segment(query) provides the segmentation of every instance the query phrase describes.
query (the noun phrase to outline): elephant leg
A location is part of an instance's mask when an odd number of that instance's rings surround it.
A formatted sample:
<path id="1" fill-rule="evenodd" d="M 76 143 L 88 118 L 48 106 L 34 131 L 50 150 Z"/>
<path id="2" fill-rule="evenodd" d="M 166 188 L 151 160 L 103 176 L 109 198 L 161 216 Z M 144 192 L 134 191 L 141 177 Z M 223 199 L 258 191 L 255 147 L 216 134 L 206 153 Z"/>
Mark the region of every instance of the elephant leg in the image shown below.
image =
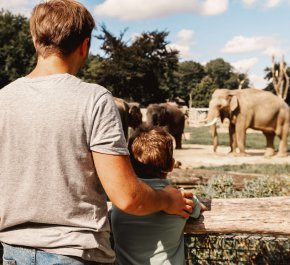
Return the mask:
<path id="1" fill-rule="evenodd" d="M 182 134 L 179 134 L 174 136 L 176 144 L 176 147 L 174 148 L 178 149 L 182 149 Z"/>
<path id="2" fill-rule="evenodd" d="M 236 140 L 236 133 L 235 124 L 232 124 L 232 122 L 229 126 L 229 132 L 230 148 L 230 153 L 232 154 L 236 154 L 237 141 Z"/>
<path id="3" fill-rule="evenodd" d="M 240 152 L 241 157 L 246 155 L 245 148 L 246 132 L 246 130 L 243 125 L 244 124 L 238 123 L 236 125 L 236 142 Z"/>
<path id="4" fill-rule="evenodd" d="M 273 133 L 267 133 L 263 132 L 264 136 L 265 135 L 267 143 L 266 148 L 265 154 L 264 155 L 265 157 L 269 157 L 273 156 L 275 152 L 274 149 L 274 142 L 275 134 Z"/>
<path id="5" fill-rule="evenodd" d="M 281 134 L 279 137 L 280 138 L 279 149 L 277 156 L 282 157 L 283 157 L 287 156 L 288 148 L 288 140 L 289 128 L 289 124 L 287 123 L 286 125 L 284 124 Z"/>

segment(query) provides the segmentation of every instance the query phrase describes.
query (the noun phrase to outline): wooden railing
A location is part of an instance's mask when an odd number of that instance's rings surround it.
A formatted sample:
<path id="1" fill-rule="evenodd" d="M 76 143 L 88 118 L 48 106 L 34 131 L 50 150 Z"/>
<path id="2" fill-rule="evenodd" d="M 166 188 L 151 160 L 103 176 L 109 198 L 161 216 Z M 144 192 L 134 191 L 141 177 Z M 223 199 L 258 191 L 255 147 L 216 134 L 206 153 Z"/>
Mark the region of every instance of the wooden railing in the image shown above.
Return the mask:
<path id="1" fill-rule="evenodd" d="M 210 210 L 203 212 L 199 219 L 189 219 L 184 230 L 188 234 L 197 234 L 220 233 L 229 234 L 234 233 L 257 234 L 285 235 L 290 236 L 290 196 L 285 196 L 281 197 L 256 198 L 224 199 L 213 199 L 210 203 Z"/>

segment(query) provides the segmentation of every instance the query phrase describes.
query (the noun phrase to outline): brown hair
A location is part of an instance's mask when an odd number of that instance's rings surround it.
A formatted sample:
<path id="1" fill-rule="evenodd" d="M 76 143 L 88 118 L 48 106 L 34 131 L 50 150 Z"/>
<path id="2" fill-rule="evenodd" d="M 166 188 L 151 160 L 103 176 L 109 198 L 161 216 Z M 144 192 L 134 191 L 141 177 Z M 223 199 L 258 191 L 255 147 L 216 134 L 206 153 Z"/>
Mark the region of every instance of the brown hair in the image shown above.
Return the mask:
<path id="1" fill-rule="evenodd" d="M 130 150 L 132 164 L 137 175 L 142 178 L 166 178 L 167 173 L 172 170 L 173 154 L 173 142 L 172 138 L 169 133 L 158 127 L 151 129 L 143 127 L 138 129 L 132 136 L 129 140 L 129 152 Z"/>
<path id="2" fill-rule="evenodd" d="M 34 39 L 37 53 L 45 58 L 53 54 L 64 57 L 68 55 L 76 49 L 86 38 L 90 38 L 95 25 L 94 19 L 87 9 L 83 5 L 76 1 L 72 0 L 51 0 L 34 6 L 30 20 L 30 27 L 31 33 Z"/>

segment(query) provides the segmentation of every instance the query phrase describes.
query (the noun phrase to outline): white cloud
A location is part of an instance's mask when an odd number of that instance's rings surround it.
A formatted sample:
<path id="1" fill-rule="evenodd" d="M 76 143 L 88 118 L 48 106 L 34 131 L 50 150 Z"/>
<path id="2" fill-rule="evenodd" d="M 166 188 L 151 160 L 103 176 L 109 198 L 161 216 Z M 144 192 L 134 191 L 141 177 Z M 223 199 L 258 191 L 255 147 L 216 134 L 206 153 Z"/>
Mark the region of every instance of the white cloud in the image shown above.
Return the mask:
<path id="1" fill-rule="evenodd" d="M 245 6 L 249 7 L 253 6 L 256 2 L 256 0 L 244 0 L 241 2 L 243 2 Z"/>
<path id="2" fill-rule="evenodd" d="M 180 52 L 179 57 L 180 55 L 180 59 L 185 60 L 193 59 L 193 55 L 191 52 L 191 47 L 194 43 L 194 32 L 191 30 L 187 29 L 183 29 L 178 32 L 176 38 L 177 36 L 176 42 L 168 45 L 169 48 L 178 50 Z"/>
<path id="3" fill-rule="evenodd" d="M 270 56 L 274 55 L 277 56 L 281 56 L 287 52 L 284 49 L 277 47 L 272 46 L 274 47 L 269 47 L 264 50 L 263 53 L 264 54 Z"/>
<path id="4" fill-rule="evenodd" d="M 270 48 L 277 46 L 278 40 L 275 39 L 271 37 L 266 37 L 260 36 L 252 37 L 236 36 L 231 39 L 231 40 L 227 42 L 224 48 L 222 48 L 222 52 L 229 53 L 240 53 L 256 51 L 264 51 Z"/>
<path id="5" fill-rule="evenodd" d="M 242 0 L 243 4 L 247 7 L 253 7 L 254 5 L 258 5 L 265 8 L 274 8 L 281 4 L 284 0 L 265 0 L 267 1 L 263 0 Z"/>
<path id="6" fill-rule="evenodd" d="M 197 13 L 203 15 L 217 15 L 223 13 L 227 10 L 228 6 L 228 0 L 177 0 L 156 0 L 152 1 L 144 0 L 122 0 L 121 4 L 119 0 L 105 0 L 104 2 L 96 6 L 95 13 L 100 16 L 105 16 L 116 17 L 125 20 L 137 20 L 156 17 L 179 13 L 184 12 L 188 12 Z"/>
<path id="7" fill-rule="evenodd" d="M 280 0 L 267 0 L 265 6 L 265 7 L 269 8 L 273 8 L 279 5 L 282 1 Z"/>
<path id="8" fill-rule="evenodd" d="M 39 2 L 41 1 L 37 0 L 7 0 L 5 1 L 1 1 L 0 4 L 0 9 L 8 10 L 13 13 L 25 15 L 25 16 L 29 17 L 34 6 Z"/>
<path id="9" fill-rule="evenodd" d="M 251 74 L 250 76 L 249 74 L 250 85 L 258 89 L 263 89 L 267 86 L 268 82 L 268 81 L 264 79 L 265 78 L 259 75 L 253 74 Z"/>
<path id="10" fill-rule="evenodd" d="M 199 6 L 200 14 L 205 15 L 215 15 L 223 13 L 227 10 L 228 6 L 228 1 L 226 0 L 218 0 L 220 1 L 214 0 L 205 0 L 204 3 L 200 3 Z M 198 12 L 198 10 L 196 10 L 193 8 L 192 8 L 191 12 Z"/>
<path id="11" fill-rule="evenodd" d="M 180 43 L 184 45 L 191 45 L 193 42 L 194 32 L 192 30 L 188 29 L 183 29 L 181 30 L 177 33 L 178 43 Z"/>
<path id="12" fill-rule="evenodd" d="M 254 57 L 255 58 L 252 58 L 241 60 L 234 62 L 233 62 L 230 64 L 234 67 L 237 72 L 242 73 L 246 73 L 250 71 L 254 65 L 255 65 L 259 62 L 258 58 Z"/>

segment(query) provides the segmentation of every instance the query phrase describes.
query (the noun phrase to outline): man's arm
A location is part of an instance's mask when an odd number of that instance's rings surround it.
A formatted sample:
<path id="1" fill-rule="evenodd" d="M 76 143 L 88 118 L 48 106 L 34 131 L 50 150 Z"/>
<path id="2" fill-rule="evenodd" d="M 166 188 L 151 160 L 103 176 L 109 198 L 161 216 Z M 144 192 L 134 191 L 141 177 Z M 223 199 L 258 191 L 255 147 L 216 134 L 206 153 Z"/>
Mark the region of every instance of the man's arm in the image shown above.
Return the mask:
<path id="1" fill-rule="evenodd" d="M 164 211 L 170 214 L 176 214 L 188 218 L 189 214 L 192 210 L 193 202 L 188 198 L 192 197 L 192 193 L 184 191 L 180 191 L 170 185 L 165 187 L 163 190 L 155 190 L 137 178 L 132 167 L 128 156 L 114 155 L 103 154 L 103 153 L 92 152 L 95 165 L 98 175 L 105 190 L 112 203 L 117 206 L 121 210 L 130 214 L 139 215 L 144 215 L 159 211 Z"/>

